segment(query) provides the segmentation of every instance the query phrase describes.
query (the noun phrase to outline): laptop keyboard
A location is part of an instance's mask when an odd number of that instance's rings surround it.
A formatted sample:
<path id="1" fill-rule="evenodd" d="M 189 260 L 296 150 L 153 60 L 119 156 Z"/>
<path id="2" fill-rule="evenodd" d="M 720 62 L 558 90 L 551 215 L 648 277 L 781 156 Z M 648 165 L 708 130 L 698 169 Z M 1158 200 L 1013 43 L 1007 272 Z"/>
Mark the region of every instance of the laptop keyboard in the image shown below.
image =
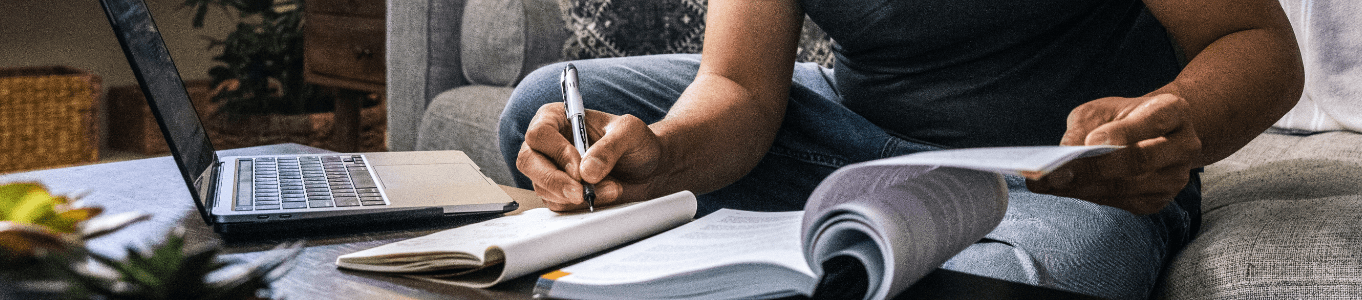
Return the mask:
<path id="1" fill-rule="evenodd" d="M 332 155 L 328 156 L 272 157 L 238 160 L 237 192 L 234 207 L 236 211 L 267 210 L 287 210 L 313 208 L 376 206 L 386 205 L 361 155 Z"/>

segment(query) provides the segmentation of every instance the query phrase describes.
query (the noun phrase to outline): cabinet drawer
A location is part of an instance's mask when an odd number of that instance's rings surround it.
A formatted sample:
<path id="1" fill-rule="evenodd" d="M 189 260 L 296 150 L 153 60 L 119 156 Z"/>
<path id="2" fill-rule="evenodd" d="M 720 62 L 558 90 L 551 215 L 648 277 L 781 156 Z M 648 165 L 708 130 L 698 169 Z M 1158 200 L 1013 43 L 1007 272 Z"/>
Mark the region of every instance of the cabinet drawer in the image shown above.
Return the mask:
<path id="1" fill-rule="evenodd" d="M 386 12 L 385 1 L 367 0 L 307 0 L 306 4 L 306 8 L 309 13 L 315 13 L 352 16 L 376 18 L 383 18 Z"/>
<path id="2" fill-rule="evenodd" d="M 385 79 L 385 20 L 379 19 L 319 14 L 310 14 L 306 24 L 305 57 L 307 71 L 315 74 L 382 84 Z"/>

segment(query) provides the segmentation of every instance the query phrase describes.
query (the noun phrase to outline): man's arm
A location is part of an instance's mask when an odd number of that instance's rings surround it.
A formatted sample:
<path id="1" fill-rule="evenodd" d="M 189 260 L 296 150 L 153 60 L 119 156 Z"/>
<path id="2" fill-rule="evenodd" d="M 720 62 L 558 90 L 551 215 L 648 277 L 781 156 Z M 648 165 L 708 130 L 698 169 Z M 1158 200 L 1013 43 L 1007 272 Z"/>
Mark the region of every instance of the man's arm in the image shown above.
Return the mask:
<path id="1" fill-rule="evenodd" d="M 1116 144 L 1128 147 L 1109 155 L 1076 161 L 1045 177 L 1028 182 L 1028 188 L 1036 192 L 1076 198 L 1123 209 L 1138 214 L 1154 213 L 1165 207 L 1187 183 L 1190 169 L 1213 163 L 1235 152 L 1261 133 L 1289 110 L 1300 97 L 1303 84 L 1303 69 L 1300 56 L 1290 24 L 1276 0 L 1144 0 L 1151 12 L 1167 29 L 1191 60 L 1174 81 L 1144 97 L 1132 98 L 1109 97 L 1088 102 L 1071 112 L 1062 145 Z"/>
<path id="2" fill-rule="evenodd" d="M 708 5 L 704 48 L 697 76 L 661 121 L 648 125 L 632 115 L 616 116 L 588 110 L 587 129 L 596 142 L 581 159 L 564 136 L 568 125 L 561 105 L 549 104 L 542 107 L 530 124 L 517 161 L 517 168 L 534 182 L 535 192 L 554 210 L 584 209 L 579 180 L 595 184 L 598 205 L 645 200 L 683 190 L 705 193 L 730 184 L 754 168 L 769 148 L 782 121 L 788 96 L 803 13 L 795 0 L 711 0 Z"/>
<path id="3" fill-rule="evenodd" d="M 1295 105 L 1302 93 L 1304 73 L 1298 46 L 1289 22 L 1278 1 L 1272 0 L 1145 0 L 1152 13 L 1164 25 L 1191 60 L 1175 81 L 1151 94 L 1172 94 L 1182 97 L 1191 105 L 1194 125 L 1202 142 L 1202 152 L 1193 164 L 1198 167 L 1213 163 L 1230 155 L 1268 128 Z"/>
<path id="4" fill-rule="evenodd" d="M 655 189 L 654 195 L 667 194 L 680 189 L 688 189 L 701 193 L 715 190 L 734 182 L 753 168 L 769 149 L 783 118 L 790 86 L 803 13 L 794 0 L 710 0 L 708 6 L 702 61 L 696 78 L 663 120 L 650 126 L 661 139 L 664 151 L 662 161 L 668 182 L 676 184 Z"/>

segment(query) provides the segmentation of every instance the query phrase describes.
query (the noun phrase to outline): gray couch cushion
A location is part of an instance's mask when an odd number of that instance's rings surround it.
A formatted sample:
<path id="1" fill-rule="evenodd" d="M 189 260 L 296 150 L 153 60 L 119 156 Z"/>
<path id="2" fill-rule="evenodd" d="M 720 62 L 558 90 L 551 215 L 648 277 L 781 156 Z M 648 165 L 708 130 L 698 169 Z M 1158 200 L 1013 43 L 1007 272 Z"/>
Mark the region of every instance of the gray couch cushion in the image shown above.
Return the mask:
<path id="1" fill-rule="evenodd" d="M 509 87 L 496 87 L 480 85 L 472 85 L 453 89 L 439 95 L 430 103 L 422 119 L 416 146 L 416 150 L 440 150 L 451 149 L 462 150 L 477 163 L 483 173 L 501 185 L 514 185 L 505 161 L 500 154 L 497 132 L 499 116 L 513 89 Z"/>
<path id="2" fill-rule="evenodd" d="M 461 52 L 463 73 L 470 83 L 497 86 L 512 86 L 524 75 L 543 65 L 559 60 L 560 46 L 568 34 L 558 17 L 558 3 L 554 0 L 469 0 L 462 17 Z"/>
<path id="3" fill-rule="evenodd" d="M 1179 256 L 1170 267 L 1162 296 L 1173 299 L 1228 298 L 1277 298 L 1300 299 L 1353 298 L 1362 295 L 1362 149 L 1362 134 L 1346 132 L 1331 132 L 1306 136 L 1296 136 L 1268 133 L 1262 135 L 1231 157 L 1207 167 L 1204 177 L 1203 227 L 1201 233 Z"/>

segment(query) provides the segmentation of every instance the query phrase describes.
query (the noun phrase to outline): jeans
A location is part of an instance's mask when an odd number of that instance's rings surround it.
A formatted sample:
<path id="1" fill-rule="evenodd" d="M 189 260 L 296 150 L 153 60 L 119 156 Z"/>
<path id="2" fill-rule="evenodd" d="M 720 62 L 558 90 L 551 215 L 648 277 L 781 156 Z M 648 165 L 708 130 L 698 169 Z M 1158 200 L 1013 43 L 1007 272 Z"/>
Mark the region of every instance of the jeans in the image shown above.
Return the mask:
<path id="1" fill-rule="evenodd" d="M 1176 202 L 1153 215 L 1139 216 L 1114 208 L 1074 199 L 1033 193 L 1026 189 L 1024 179 L 1009 176 L 1010 203 L 1002 223 L 985 238 L 946 262 L 942 268 L 1012 281 L 1055 288 L 1115 299 L 1147 299 L 1165 263 L 1192 238 L 1195 214 L 1188 209 L 1199 207 L 1199 180 L 1194 180 Z M 729 186 L 699 196 L 698 217 L 722 208 L 762 211 L 801 210 L 813 189 L 837 168 L 853 163 L 943 148 L 898 137 L 878 127 L 841 105 L 842 97 L 835 87 L 832 70 L 808 63 L 796 63 L 786 113 L 771 149 L 751 172 Z M 680 54 L 575 61 L 586 108 L 617 114 L 631 114 L 648 123 L 659 121 L 696 75 L 700 56 Z M 500 146 L 519 188 L 532 188 L 531 182 L 514 167 L 528 123 L 541 105 L 562 101 L 558 77 L 565 64 L 559 63 L 533 71 L 518 85 L 500 119 Z"/>

